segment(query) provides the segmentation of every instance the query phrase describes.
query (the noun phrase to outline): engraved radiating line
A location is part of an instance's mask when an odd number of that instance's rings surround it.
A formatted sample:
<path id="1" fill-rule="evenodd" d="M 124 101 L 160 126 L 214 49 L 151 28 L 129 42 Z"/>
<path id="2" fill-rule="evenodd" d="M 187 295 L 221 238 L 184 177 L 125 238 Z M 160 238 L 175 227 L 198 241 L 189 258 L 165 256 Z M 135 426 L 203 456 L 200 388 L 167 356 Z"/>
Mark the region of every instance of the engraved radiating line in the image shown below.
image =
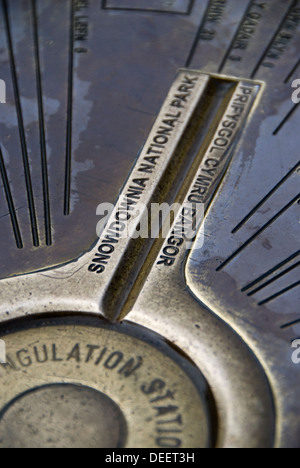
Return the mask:
<path id="1" fill-rule="evenodd" d="M 254 0 L 250 0 L 248 7 L 240 22 L 239 26 L 227 50 L 218 70 L 218 73 L 221 73 L 226 64 L 231 52 L 240 32 L 241 28 L 247 17 L 252 7 L 255 2 Z"/>
<path id="2" fill-rule="evenodd" d="M 267 278 L 271 275 L 290 262 L 296 258 L 300 255 L 300 250 L 299 250 L 283 261 L 278 264 L 255 280 L 246 286 L 240 291 L 245 292 L 251 289 L 262 281 Z"/>
<path id="3" fill-rule="evenodd" d="M 201 34 L 206 23 L 208 13 L 212 5 L 212 0 L 210 0 L 206 9 L 204 13 L 204 15 L 199 27 L 194 41 L 185 65 L 186 68 L 189 68 L 194 57 L 195 51 L 196 53 L 197 48 L 201 35 Z"/>
<path id="4" fill-rule="evenodd" d="M 279 328 L 284 329 L 285 329 L 293 326 L 298 324 L 299 322 L 300 324 L 300 319 L 298 319 L 294 321 L 283 325 Z"/>
<path id="5" fill-rule="evenodd" d="M 300 286 L 300 281 L 297 282 L 282 290 L 275 294 L 260 302 L 259 303 L 258 305 L 261 306 L 266 304 L 272 301 L 296 288 Z"/>
<path id="6" fill-rule="evenodd" d="M 296 110 L 299 104 L 298 103 L 293 106 L 293 107 L 284 118 L 277 128 L 275 130 L 273 133 L 274 136 L 276 136 L 285 124 L 292 116 Z"/>
<path id="7" fill-rule="evenodd" d="M 220 271 L 236 257 L 247 247 L 263 232 L 269 227 L 282 215 L 292 206 L 296 203 L 299 202 L 300 193 L 292 200 L 273 217 L 264 225 L 239 248 L 226 260 L 216 269 L 216 271 Z"/>
<path id="8" fill-rule="evenodd" d="M 293 68 L 289 74 L 286 78 L 284 82 L 285 84 L 289 82 L 289 81 L 293 76 L 300 65 L 300 58 Z"/>
<path id="9" fill-rule="evenodd" d="M 2 0 L 2 2 L 8 47 L 11 66 L 12 80 L 14 92 L 18 123 L 24 170 L 29 210 L 31 223 L 33 243 L 35 247 L 39 247 L 39 238 L 34 200 L 28 155 L 26 141 L 23 117 L 20 99 L 20 95 L 13 49 L 12 38 L 11 33 L 8 13 L 7 0 Z"/>
<path id="10" fill-rule="evenodd" d="M 240 230 L 251 218 L 271 197 L 300 167 L 300 161 L 298 161 L 296 165 L 281 179 L 279 183 L 275 185 L 273 189 L 251 210 L 249 214 L 247 214 L 239 224 L 232 230 L 232 234 L 234 234 Z"/>
<path id="11" fill-rule="evenodd" d="M 21 250 L 23 247 L 23 243 L 16 212 L 11 191 L 9 182 L 5 165 L 2 150 L 0 146 L 0 169 L 3 185 L 8 206 L 14 234 L 17 247 Z"/>
<path id="12" fill-rule="evenodd" d="M 49 246 L 52 244 L 51 223 L 50 203 L 49 196 L 48 170 L 47 161 L 46 143 L 45 128 L 44 115 L 43 100 L 42 83 L 40 61 L 39 48 L 38 25 L 36 6 L 36 0 L 32 0 L 33 24 L 33 30 L 35 54 L 36 68 L 36 76 L 37 88 L 38 104 L 39 122 L 40 140 L 42 175 L 44 210 L 46 244 Z"/>
<path id="13" fill-rule="evenodd" d="M 107 0 L 103 0 L 101 4 L 101 9 L 104 10 L 116 10 L 138 12 L 162 13 L 165 14 L 165 13 L 181 15 L 190 15 L 192 11 L 194 6 L 195 0 L 187 0 L 188 4 L 188 9 L 184 12 L 180 11 L 155 8 L 152 9 L 150 4 L 150 8 L 138 8 L 127 6 L 120 6 L 122 7 L 114 6 L 108 6 L 107 4 Z M 172 4 L 171 7 L 172 9 Z"/>
<path id="14" fill-rule="evenodd" d="M 296 269 L 300 266 L 300 262 L 298 262 L 294 265 L 293 265 L 265 283 L 261 285 L 249 293 L 248 294 L 249 298 L 250 297 L 254 295 L 258 292 L 264 289 L 271 284 L 275 282 L 279 279 L 283 277 L 292 271 Z"/>
<path id="15" fill-rule="evenodd" d="M 252 80 L 255 77 L 259 69 L 266 57 L 274 41 L 280 32 L 287 19 L 290 14 L 291 11 L 297 6 L 298 0 L 294 0 L 293 4 L 291 6 L 284 17 L 272 38 L 266 48 L 264 52 L 258 62 L 251 76 Z"/>
<path id="16" fill-rule="evenodd" d="M 67 117 L 66 147 L 65 177 L 64 209 L 64 215 L 67 216 L 70 214 L 70 204 L 71 182 L 72 151 L 72 138 L 73 116 L 73 86 L 74 58 L 74 54 L 73 50 L 74 44 L 74 14 L 75 10 L 74 5 L 74 0 L 71 0 L 70 24 L 69 47 L 68 87 L 68 94 Z"/>

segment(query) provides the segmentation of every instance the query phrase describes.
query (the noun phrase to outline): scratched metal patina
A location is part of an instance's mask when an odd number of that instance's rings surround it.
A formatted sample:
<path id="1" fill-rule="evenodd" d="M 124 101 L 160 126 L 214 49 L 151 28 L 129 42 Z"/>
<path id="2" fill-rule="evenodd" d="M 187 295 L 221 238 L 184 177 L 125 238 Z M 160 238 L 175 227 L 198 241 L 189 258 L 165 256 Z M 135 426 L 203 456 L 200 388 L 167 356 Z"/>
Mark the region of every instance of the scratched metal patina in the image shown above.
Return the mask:
<path id="1" fill-rule="evenodd" d="M 98 412 L 107 412 L 107 424 L 94 430 L 105 433 L 112 428 L 112 438 L 103 444 L 173 448 L 188 447 L 195 441 L 188 436 L 186 421 L 192 425 L 198 446 L 235 447 L 300 447 L 299 401 L 300 371 L 292 344 L 299 336 L 300 263 L 299 110 L 295 80 L 300 77 L 300 0 L 22 0 L 0 0 L 0 79 L 6 82 L 6 103 L 0 103 L 0 223 L 1 243 L 0 296 L 1 338 L 11 350 L 6 366 L 1 364 L 1 393 L 0 429 L 3 446 L 23 442 L 24 425 L 41 420 L 40 406 L 33 410 L 32 397 L 36 393 L 50 407 L 60 391 L 80 406 L 82 400 L 96 403 Z M 166 239 L 125 239 L 119 232 L 138 227 L 142 221 L 139 202 L 148 207 L 153 203 L 181 203 L 183 208 L 175 218 Z M 178 385 L 182 392 L 185 378 L 191 400 L 173 405 L 174 374 L 167 372 L 169 352 L 173 347 L 183 355 L 176 362 L 181 370 L 191 365 L 200 384 L 196 393 L 188 373 Z M 195 241 L 185 249 L 185 233 L 177 230 L 181 222 L 191 223 L 204 205 L 205 217 Z M 136 418 L 140 418 L 143 403 L 152 428 L 126 437 L 136 403 Z M 115 208 L 97 239 L 97 205 L 114 202 Z M 160 373 L 145 383 L 143 370 L 162 352 Z M 135 369 L 138 386 L 124 383 L 121 405 L 117 387 L 124 376 L 123 364 L 128 374 Z M 107 384 L 92 380 L 95 367 L 113 369 Z M 162 429 L 156 415 L 166 412 L 173 425 Z M 86 388 L 79 396 L 76 385 L 86 385 L 87 373 L 98 393 Z M 21 401 L 25 401 L 27 420 L 17 426 Z M 62 356 L 58 354 L 61 332 L 68 344 Z M 42 369 L 40 377 L 46 388 L 36 387 L 36 366 Z M 89 339 L 105 333 L 106 347 Z M 193 411 L 203 418 L 203 428 L 194 425 Z M 152 408 L 141 399 L 147 395 L 160 404 Z M 122 349 L 116 333 L 130 335 Z M 58 416 L 58 424 L 63 434 L 68 421 Z M 33 338 L 38 329 L 44 339 L 36 344 Z M 28 382 L 20 378 L 22 369 L 28 370 Z M 129 349 L 141 349 L 142 354 L 131 356 Z M 46 446 L 43 433 L 35 444 Z M 103 332 L 88 314 L 96 315 Z M 102 324 L 103 319 L 118 323 L 110 326 Z M 59 441 L 68 446 L 67 433 Z M 50 366 L 59 361 L 59 372 Z M 74 423 L 75 446 L 78 428 Z M 9 430 L 14 436 L 5 440 Z"/>

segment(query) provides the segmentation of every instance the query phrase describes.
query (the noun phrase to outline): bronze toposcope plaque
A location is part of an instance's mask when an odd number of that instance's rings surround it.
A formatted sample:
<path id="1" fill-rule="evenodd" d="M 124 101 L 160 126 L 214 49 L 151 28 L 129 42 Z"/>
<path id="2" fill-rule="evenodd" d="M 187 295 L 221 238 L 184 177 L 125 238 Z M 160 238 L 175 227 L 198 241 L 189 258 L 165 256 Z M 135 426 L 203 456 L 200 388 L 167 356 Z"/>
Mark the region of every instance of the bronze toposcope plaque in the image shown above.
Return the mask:
<path id="1" fill-rule="evenodd" d="M 0 297 L 0 447 L 6 447 L 207 448 L 299 447 L 300 433 L 300 338 L 300 189 L 299 128 L 300 76 L 300 0 L 0 0 Z"/>

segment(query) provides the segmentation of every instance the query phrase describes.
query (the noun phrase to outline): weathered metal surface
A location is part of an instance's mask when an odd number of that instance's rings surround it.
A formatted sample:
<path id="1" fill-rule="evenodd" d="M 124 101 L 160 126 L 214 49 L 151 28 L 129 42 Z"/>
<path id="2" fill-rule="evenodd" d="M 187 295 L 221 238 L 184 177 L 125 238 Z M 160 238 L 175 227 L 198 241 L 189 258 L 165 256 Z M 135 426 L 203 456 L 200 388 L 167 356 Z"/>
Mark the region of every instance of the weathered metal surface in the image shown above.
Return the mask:
<path id="1" fill-rule="evenodd" d="M 211 396 L 207 427 L 214 428 L 208 444 L 206 435 L 198 433 L 198 446 L 236 447 L 299 447 L 299 367 L 292 362 L 291 342 L 299 335 L 299 157 L 298 106 L 292 102 L 292 85 L 300 66 L 300 1 L 270 0 L 263 2 L 232 0 L 190 1 L 92 1 L 2 0 L 0 15 L 0 76 L 7 84 L 7 104 L 0 104 L 0 163 L 2 186 L 0 311 L 4 339 L 19 353 L 25 346 L 12 341 L 34 333 L 35 319 L 42 314 L 72 315 L 73 332 L 63 323 L 65 338 L 72 341 L 81 330 L 76 314 L 95 314 L 112 321 L 124 319 L 132 324 L 120 323 L 105 331 L 110 336 L 125 329 L 139 341 L 140 326 L 156 332 L 187 355 L 204 376 Z M 166 239 L 130 239 L 119 236 L 120 230 L 137 227 L 142 221 L 141 201 L 146 207 L 153 203 L 194 203 L 196 212 L 180 211 Z M 7 387 L 10 393 L 1 403 L 3 409 L 17 396 L 17 402 L 4 413 L 13 426 L 25 391 L 30 391 L 26 408 L 30 408 L 31 391 L 41 392 L 32 375 L 22 388 L 19 372 L 5 367 L 4 375 L 18 376 Z M 203 203 L 206 216 L 189 254 L 175 228 L 181 218 L 193 218 Z M 115 209 L 97 241 L 97 204 L 116 200 Z M 78 376 L 68 381 L 72 385 L 84 382 L 84 354 L 79 363 L 74 359 L 67 360 L 65 376 L 78 365 Z M 50 324 L 39 323 L 38 329 L 48 347 L 52 337 Z M 61 385 L 64 372 L 53 371 L 47 385 Z M 141 443 L 137 433 L 128 446 L 155 445 L 146 435 Z M 99 385 L 96 390 L 110 398 L 119 408 L 118 397 Z M 135 400 L 138 390 L 127 389 L 129 409 Z M 13 318 L 23 321 L 17 334 L 11 333 Z M 51 405 L 48 386 L 42 396 Z M 179 446 L 190 446 L 182 435 Z M 77 342 L 86 346 L 84 332 Z M 148 348 L 147 360 L 157 352 Z M 128 199 L 137 202 L 129 211 Z M 92 321 L 92 333 L 98 333 L 96 324 Z"/>

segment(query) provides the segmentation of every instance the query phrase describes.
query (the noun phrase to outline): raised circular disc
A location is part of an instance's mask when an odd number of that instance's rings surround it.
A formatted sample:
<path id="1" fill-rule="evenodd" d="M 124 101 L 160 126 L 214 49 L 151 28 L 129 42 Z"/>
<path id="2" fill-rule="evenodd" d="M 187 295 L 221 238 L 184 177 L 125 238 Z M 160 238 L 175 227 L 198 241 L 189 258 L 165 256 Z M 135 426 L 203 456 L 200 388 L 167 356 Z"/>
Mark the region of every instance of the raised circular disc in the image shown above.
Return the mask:
<path id="1" fill-rule="evenodd" d="M 35 388 L 18 396 L 3 409 L 0 416 L 0 447 L 5 448 L 95 448 L 117 448 L 122 447 L 126 438 L 126 422 L 123 415 L 115 403 L 108 397 L 99 391 L 80 385 L 59 383 L 61 384 L 51 384 Z"/>
<path id="2" fill-rule="evenodd" d="M 4 337 L 7 349 L 7 364 L 0 367 L 0 447 L 120 447 L 179 448 L 208 447 L 212 445 L 213 404 L 208 387 L 201 374 L 190 362 L 157 336 L 139 327 L 126 325 L 114 326 L 104 325 L 93 319 L 50 319 L 46 321 L 30 322 L 19 327 L 7 328 Z"/>

